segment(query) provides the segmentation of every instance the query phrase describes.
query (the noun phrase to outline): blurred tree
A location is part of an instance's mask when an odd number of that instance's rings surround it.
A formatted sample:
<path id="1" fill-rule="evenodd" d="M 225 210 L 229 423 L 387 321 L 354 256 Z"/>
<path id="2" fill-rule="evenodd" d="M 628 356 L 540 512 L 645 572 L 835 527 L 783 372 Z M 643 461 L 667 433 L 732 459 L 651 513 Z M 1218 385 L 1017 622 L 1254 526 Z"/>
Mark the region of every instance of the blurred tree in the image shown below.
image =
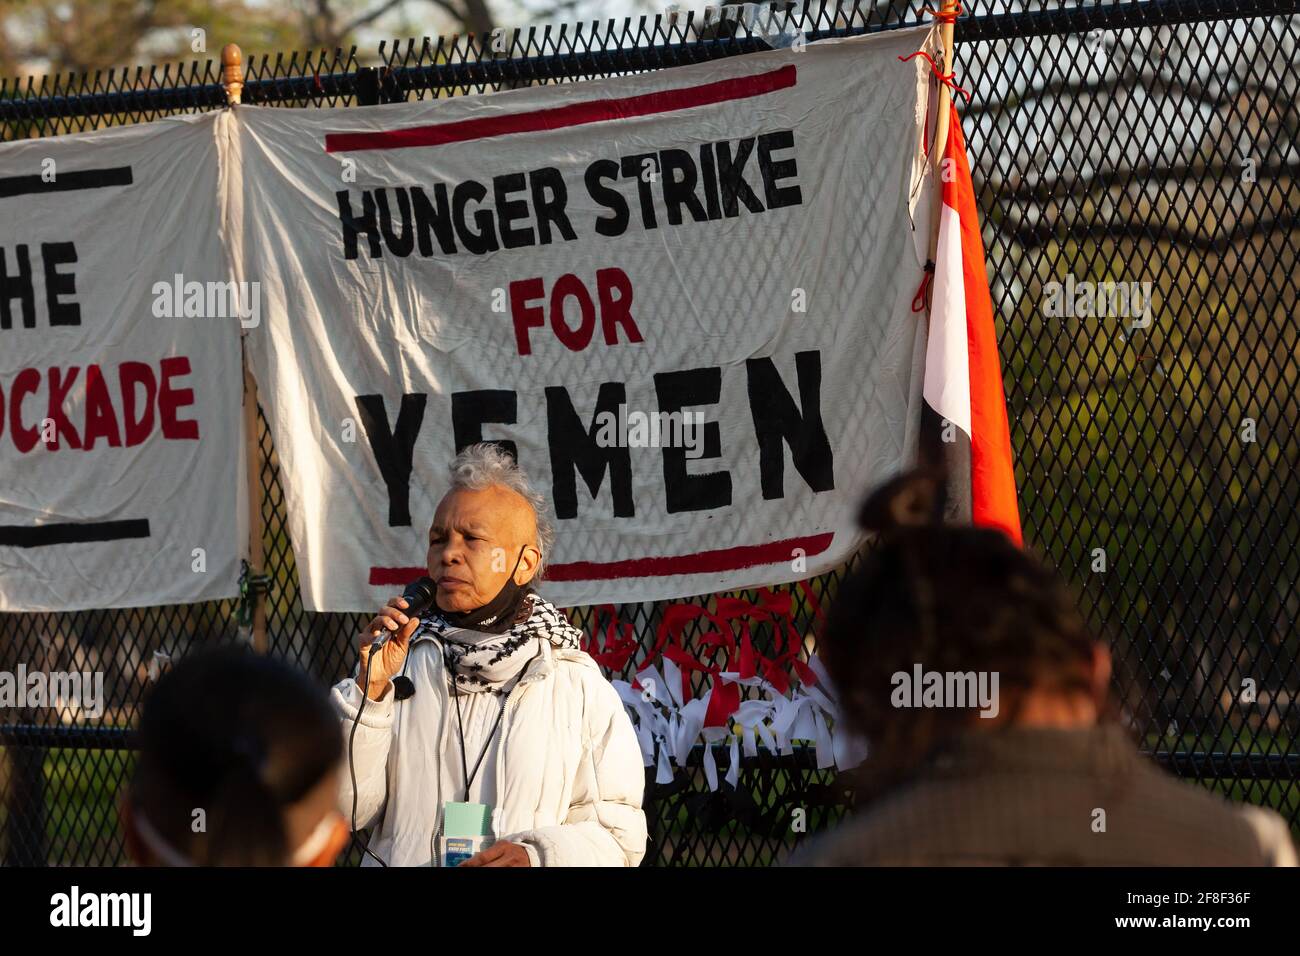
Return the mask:
<path id="1" fill-rule="evenodd" d="M 479 38 L 489 36 L 504 15 L 519 15 L 528 23 L 578 15 L 598 5 L 591 0 L 396 0 L 290 0 L 286 3 L 262 3 L 255 0 L 6 0 L 0 7 L 0 77 L 9 78 L 25 74 L 89 73 L 115 67 L 158 64 L 213 57 L 225 42 L 239 42 L 246 53 L 347 48 L 365 35 L 391 29 L 397 34 L 473 33 Z M 655 8 L 650 0 L 623 0 L 621 13 Z"/>
<path id="2" fill-rule="evenodd" d="M 0 14 L 0 68 L 7 77 L 33 72 L 50 74 L 89 73 L 108 68 L 210 58 L 229 37 L 239 37 L 242 44 L 295 48 L 301 45 L 302 30 L 292 8 L 252 5 L 239 0 L 18 0 L 5 6 Z"/>
<path id="3" fill-rule="evenodd" d="M 1280 544 L 1300 538 L 1300 406 L 1296 388 L 1295 277 L 1300 271 L 1300 160 L 1294 72 L 1261 70 L 1258 64 L 1296 62 L 1296 20 L 1241 20 L 1220 23 L 1005 41 L 958 48 L 959 72 L 977 90 L 976 105 L 966 111 L 996 310 L 1002 314 L 1005 376 L 1028 539 L 1086 590 L 1094 624 L 1113 639 L 1131 689 L 1147 691 L 1132 714 L 1150 745 L 1163 749 L 1220 750 L 1246 728 L 1270 731 L 1257 745 L 1297 732 L 1294 614 L 1300 571 L 1294 549 Z M 1154 298 L 1150 325 L 1134 329 L 1121 317 L 1048 316 L 1044 308 L 1046 284 L 1076 281 L 1149 282 Z M 1270 694 L 1275 707 L 1241 708 L 1237 697 L 1247 676 Z M 1100 549 L 1108 569 L 1093 566 Z"/>

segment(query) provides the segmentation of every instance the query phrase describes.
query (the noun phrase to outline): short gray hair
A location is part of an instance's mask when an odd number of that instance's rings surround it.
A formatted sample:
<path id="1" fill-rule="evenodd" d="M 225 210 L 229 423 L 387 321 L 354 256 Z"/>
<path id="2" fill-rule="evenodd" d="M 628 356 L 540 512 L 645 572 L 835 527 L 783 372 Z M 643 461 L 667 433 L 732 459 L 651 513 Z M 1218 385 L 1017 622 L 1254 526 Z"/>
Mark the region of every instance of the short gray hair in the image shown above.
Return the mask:
<path id="1" fill-rule="evenodd" d="M 528 478 L 512 456 L 496 443 L 484 442 L 466 447 L 457 454 L 449 466 L 451 481 L 450 490 L 484 490 L 493 486 L 501 486 L 513 491 L 525 499 L 534 512 L 537 530 L 537 542 L 541 557 L 533 581 L 539 581 L 543 575 L 554 538 L 554 531 L 546 512 L 546 501 L 542 494 L 533 488 Z"/>

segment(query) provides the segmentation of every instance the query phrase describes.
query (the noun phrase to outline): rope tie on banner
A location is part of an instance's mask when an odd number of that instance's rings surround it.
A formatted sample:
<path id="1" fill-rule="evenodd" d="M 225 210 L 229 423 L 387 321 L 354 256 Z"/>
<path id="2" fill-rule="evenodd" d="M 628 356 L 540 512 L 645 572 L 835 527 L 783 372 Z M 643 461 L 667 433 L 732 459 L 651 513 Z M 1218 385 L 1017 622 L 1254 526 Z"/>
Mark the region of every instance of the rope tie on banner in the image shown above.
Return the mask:
<path id="1" fill-rule="evenodd" d="M 315 93 L 323 94 L 323 87 L 320 81 L 318 67 L 313 67 L 313 88 Z"/>
<path id="2" fill-rule="evenodd" d="M 919 50 L 907 56 L 899 56 L 898 59 L 903 62 L 907 62 L 916 57 L 922 57 L 930 64 L 933 74 L 940 83 L 946 86 L 952 91 L 964 97 L 969 104 L 971 100 L 971 93 L 954 83 L 955 71 L 945 75 L 928 53 Z"/>
<path id="3" fill-rule="evenodd" d="M 912 313 L 919 313 L 928 309 L 930 302 L 930 292 L 935 271 L 935 261 L 927 260 L 924 269 L 924 276 L 912 301 L 911 308 Z"/>
<path id="4" fill-rule="evenodd" d="M 241 559 L 241 566 L 239 578 L 239 603 L 237 613 L 237 623 L 239 627 L 247 628 L 252 626 L 253 610 L 258 598 L 269 593 L 271 581 L 270 574 L 252 574 L 248 560 Z"/>

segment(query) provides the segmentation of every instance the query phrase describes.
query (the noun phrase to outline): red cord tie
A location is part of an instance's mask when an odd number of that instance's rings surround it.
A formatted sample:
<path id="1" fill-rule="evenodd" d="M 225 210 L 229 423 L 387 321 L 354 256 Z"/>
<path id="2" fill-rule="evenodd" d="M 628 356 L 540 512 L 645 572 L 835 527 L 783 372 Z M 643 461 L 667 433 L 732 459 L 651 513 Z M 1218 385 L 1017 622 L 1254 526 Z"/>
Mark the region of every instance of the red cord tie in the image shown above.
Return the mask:
<path id="1" fill-rule="evenodd" d="M 954 83 L 955 72 L 944 74 L 929 54 L 923 51 L 917 51 L 905 57 L 899 55 L 898 59 L 903 62 L 907 62 L 918 56 L 923 57 L 931 66 L 934 75 L 940 83 L 948 87 L 954 92 L 964 97 L 968 103 L 972 100 L 969 92 Z"/>
<path id="2" fill-rule="evenodd" d="M 930 291 L 935 270 L 935 264 L 933 260 L 927 260 L 924 269 L 925 273 L 918 289 L 912 301 L 911 309 L 912 313 L 919 313 L 926 310 L 929 306 L 930 298 Z"/>
<path id="3" fill-rule="evenodd" d="M 936 21 L 942 23 L 955 23 L 955 20 L 964 12 L 959 2 L 952 11 L 935 10 L 927 5 L 921 11 L 928 14 Z"/>

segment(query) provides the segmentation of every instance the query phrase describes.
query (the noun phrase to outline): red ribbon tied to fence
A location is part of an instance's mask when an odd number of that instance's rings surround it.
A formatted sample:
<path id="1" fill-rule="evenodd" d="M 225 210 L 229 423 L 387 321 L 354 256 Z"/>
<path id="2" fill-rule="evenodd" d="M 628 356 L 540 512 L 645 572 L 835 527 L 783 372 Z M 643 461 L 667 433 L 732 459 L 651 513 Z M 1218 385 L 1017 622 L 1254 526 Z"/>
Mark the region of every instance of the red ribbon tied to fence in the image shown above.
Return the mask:
<path id="1" fill-rule="evenodd" d="M 969 104 L 972 95 L 966 90 L 955 83 L 955 71 L 945 74 L 926 51 L 917 51 L 907 56 L 899 56 L 898 59 L 903 62 L 907 62 L 916 57 L 922 57 L 930 64 L 933 74 L 940 83 L 948 87 L 954 92 L 964 97 Z"/>
<path id="2" fill-rule="evenodd" d="M 678 667 L 681 683 L 677 696 L 684 702 L 692 700 L 691 673 L 703 673 L 710 677 L 710 692 L 704 727 L 725 727 L 741 703 L 740 684 L 722 678 L 723 672 L 734 673 L 741 681 L 761 677 L 783 695 L 790 689 L 790 668 L 805 687 L 818 683 L 815 672 L 799 657 L 804 643 L 793 621 L 793 593 L 764 587 L 757 592 L 757 602 L 726 596 L 715 598 L 713 610 L 694 603 L 671 604 L 663 609 L 654 645 L 634 670 L 639 673 L 663 657 Z M 617 673 L 623 669 L 637 648 L 630 622 L 619 627 L 613 605 L 597 606 L 591 636 L 583 649 L 599 663 Z M 756 623 L 771 624 L 773 657 L 755 649 L 751 628 Z M 695 639 L 699 652 L 694 654 L 685 647 L 684 630 L 693 621 L 705 621 L 713 627 Z M 806 581 L 799 583 L 816 619 L 822 617 L 820 607 Z M 606 613 L 610 617 L 602 630 L 599 622 Z M 638 679 L 631 686 L 642 689 Z"/>
<path id="3" fill-rule="evenodd" d="M 591 636 L 582 649 L 600 665 L 617 674 L 625 668 L 627 662 L 639 646 L 633 635 L 633 626 L 630 622 L 618 627 L 617 613 L 613 605 L 596 605 L 593 610 L 593 625 L 591 629 Z M 608 613 L 609 620 L 603 634 L 603 646 L 599 623 L 602 611 Z"/>

